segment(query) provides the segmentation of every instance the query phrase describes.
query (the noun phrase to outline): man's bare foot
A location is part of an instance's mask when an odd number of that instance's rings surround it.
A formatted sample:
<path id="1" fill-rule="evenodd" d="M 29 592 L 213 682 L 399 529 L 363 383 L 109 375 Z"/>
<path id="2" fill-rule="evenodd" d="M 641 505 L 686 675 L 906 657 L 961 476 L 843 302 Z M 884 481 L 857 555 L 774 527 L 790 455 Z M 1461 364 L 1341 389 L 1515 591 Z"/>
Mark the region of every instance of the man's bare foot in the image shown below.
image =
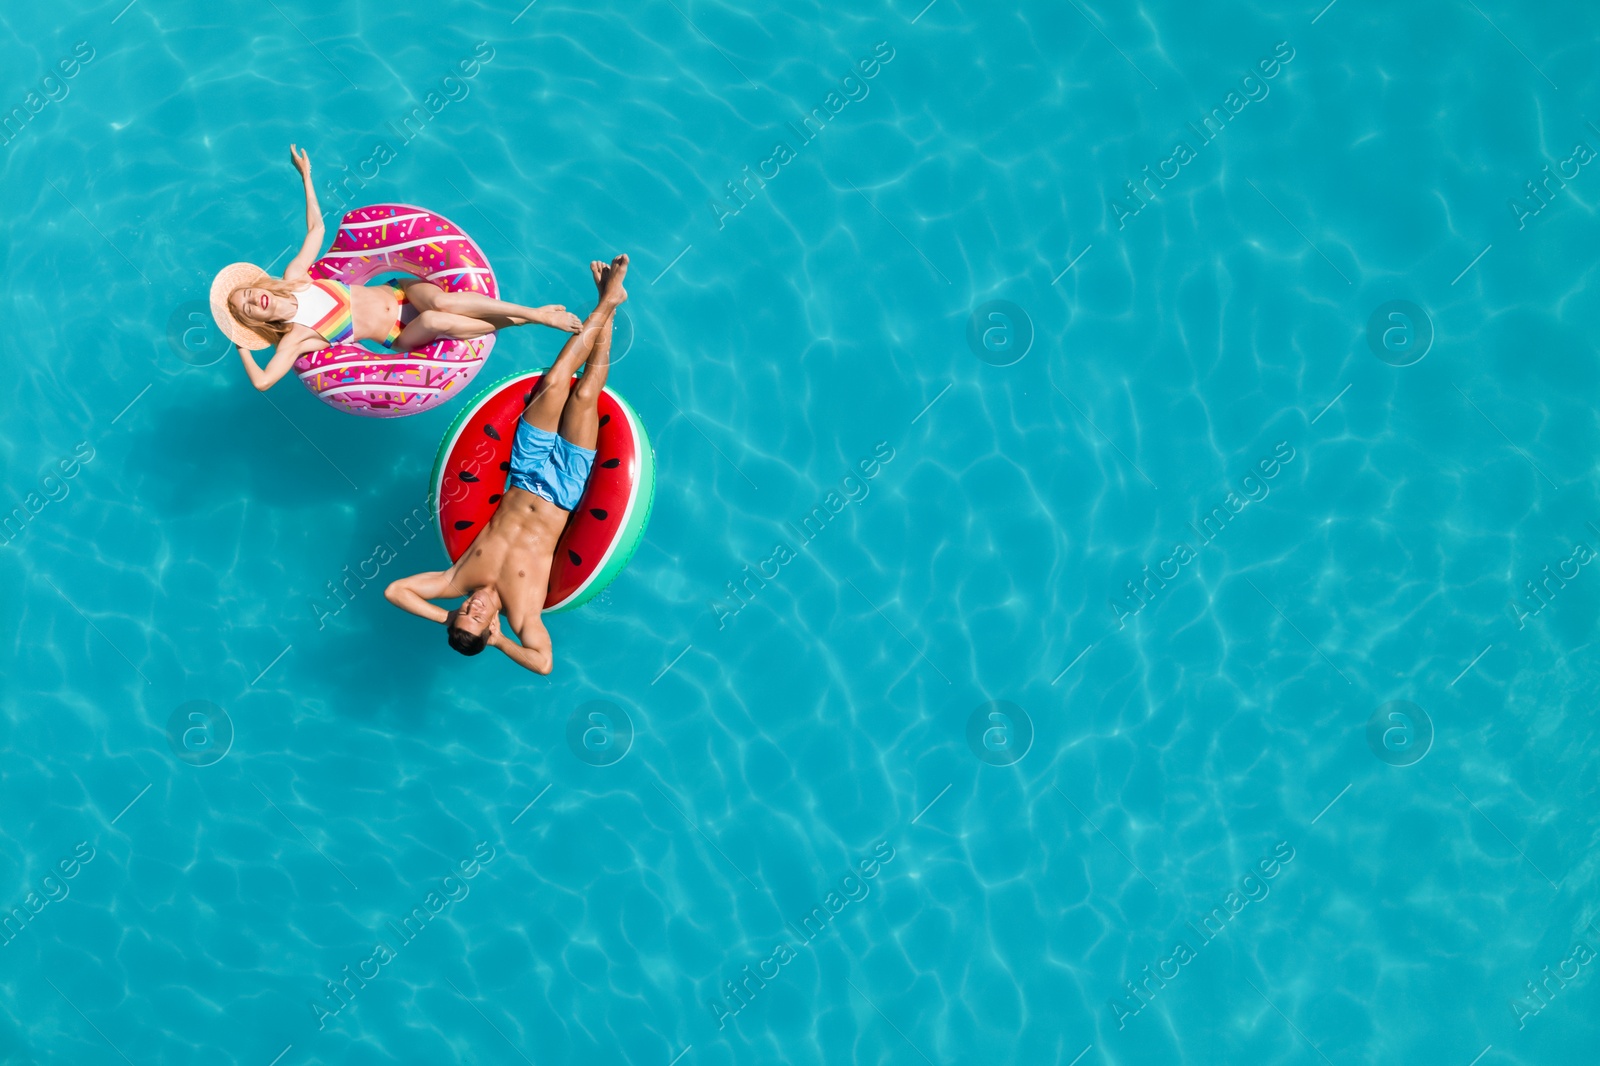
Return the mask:
<path id="1" fill-rule="evenodd" d="M 627 254 L 619 254 L 603 270 L 597 284 L 600 294 L 600 303 L 615 308 L 626 302 L 628 297 L 622 283 L 629 265 L 629 260 Z"/>

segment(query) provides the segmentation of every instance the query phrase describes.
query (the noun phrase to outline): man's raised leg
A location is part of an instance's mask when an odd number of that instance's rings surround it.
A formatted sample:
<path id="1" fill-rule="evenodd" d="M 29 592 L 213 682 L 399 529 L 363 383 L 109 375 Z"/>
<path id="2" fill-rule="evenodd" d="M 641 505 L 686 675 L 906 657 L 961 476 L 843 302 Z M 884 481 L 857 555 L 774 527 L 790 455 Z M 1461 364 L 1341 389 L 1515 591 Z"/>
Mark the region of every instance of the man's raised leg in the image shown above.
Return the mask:
<path id="1" fill-rule="evenodd" d="M 561 412 L 558 431 L 562 438 L 579 447 L 593 450 L 598 436 L 598 401 L 608 377 L 614 316 L 606 320 L 584 366 L 583 373 Z M 626 300 L 626 291 L 621 287 L 627 264 L 625 256 L 609 266 L 599 261 L 592 262 L 591 269 L 603 300 L 609 286 L 615 284 L 617 305 Z"/>
<path id="2" fill-rule="evenodd" d="M 558 431 L 563 410 L 571 392 L 571 380 L 578 367 L 590 358 L 603 331 L 608 335 L 612 318 L 616 309 L 627 297 L 620 281 L 627 267 L 627 255 L 618 255 L 607 271 L 616 275 L 615 283 L 602 287 L 599 302 L 584 322 L 582 328 L 566 342 L 553 365 L 543 376 L 523 414 L 523 420 L 537 428 L 552 432 Z"/>

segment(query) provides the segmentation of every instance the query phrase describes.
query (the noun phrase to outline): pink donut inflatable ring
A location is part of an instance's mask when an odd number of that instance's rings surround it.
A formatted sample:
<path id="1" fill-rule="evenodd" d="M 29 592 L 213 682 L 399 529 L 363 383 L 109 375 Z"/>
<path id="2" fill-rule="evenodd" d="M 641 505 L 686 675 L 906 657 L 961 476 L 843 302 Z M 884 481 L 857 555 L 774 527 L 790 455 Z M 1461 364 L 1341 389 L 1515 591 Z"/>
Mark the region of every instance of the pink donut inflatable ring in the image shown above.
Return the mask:
<path id="1" fill-rule="evenodd" d="M 353 342 L 337 344 L 303 355 L 293 366 L 298 377 L 313 394 L 332 407 L 363 417 L 390 418 L 416 414 L 434 408 L 460 394 L 483 366 L 495 343 L 494 333 L 472 340 L 441 339 L 411 352 L 373 351 Z M 471 291 L 499 299 L 498 283 L 485 255 L 473 240 L 442 215 L 408 204 L 381 204 L 354 209 L 343 217 L 331 248 L 308 271 L 314 278 L 338 280 L 350 286 L 365 285 L 381 275 L 400 273 L 427 280 L 450 292 Z"/>

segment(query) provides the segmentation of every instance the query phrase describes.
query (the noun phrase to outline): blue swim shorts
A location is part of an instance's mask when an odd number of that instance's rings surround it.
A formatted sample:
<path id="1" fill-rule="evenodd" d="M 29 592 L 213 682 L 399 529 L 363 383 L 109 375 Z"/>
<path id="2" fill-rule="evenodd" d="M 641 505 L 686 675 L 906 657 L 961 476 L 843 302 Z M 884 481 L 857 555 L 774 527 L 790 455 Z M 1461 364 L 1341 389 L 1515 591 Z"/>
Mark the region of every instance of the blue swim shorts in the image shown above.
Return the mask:
<path id="1" fill-rule="evenodd" d="M 596 452 L 592 449 L 581 448 L 552 432 L 538 428 L 519 417 L 510 462 L 508 487 L 532 492 L 566 511 L 573 511 L 580 501 L 587 483 Z"/>

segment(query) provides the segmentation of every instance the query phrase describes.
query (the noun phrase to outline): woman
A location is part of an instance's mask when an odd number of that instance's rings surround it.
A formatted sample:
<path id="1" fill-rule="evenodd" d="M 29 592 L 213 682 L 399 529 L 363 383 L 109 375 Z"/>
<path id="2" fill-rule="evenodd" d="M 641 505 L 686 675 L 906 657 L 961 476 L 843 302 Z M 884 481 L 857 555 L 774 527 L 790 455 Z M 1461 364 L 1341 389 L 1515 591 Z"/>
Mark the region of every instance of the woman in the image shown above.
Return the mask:
<path id="1" fill-rule="evenodd" d="M 349 286 L 337 281 L 310 278 L 308 270 L 322 248 L 324 228 L 313 186 L 308 154 L 291 145 L 291 157 L 303 180 L 307 212 L 307 234 L 301 249 L 278 280 L 251 264 L 238 262 L 222 270 L 212 282 L 210 308 L 218 327 L 237 346 L 244 369 L 257 389 L 265 392 L 286 375 L 301 356 L 338 343 L 374 341 L 404 353 L 427 345 L 440 338 L 472 339 L 509 326 L 539 323 L 575 334 L 582 321 L 559 304 L 532 308 L 469 292 L 448 292 L 429 282 L 409 277 L 379 286 Z M 250 350 L 274 346 L 275 351 L 264 369 L 258 364 Z"/>

